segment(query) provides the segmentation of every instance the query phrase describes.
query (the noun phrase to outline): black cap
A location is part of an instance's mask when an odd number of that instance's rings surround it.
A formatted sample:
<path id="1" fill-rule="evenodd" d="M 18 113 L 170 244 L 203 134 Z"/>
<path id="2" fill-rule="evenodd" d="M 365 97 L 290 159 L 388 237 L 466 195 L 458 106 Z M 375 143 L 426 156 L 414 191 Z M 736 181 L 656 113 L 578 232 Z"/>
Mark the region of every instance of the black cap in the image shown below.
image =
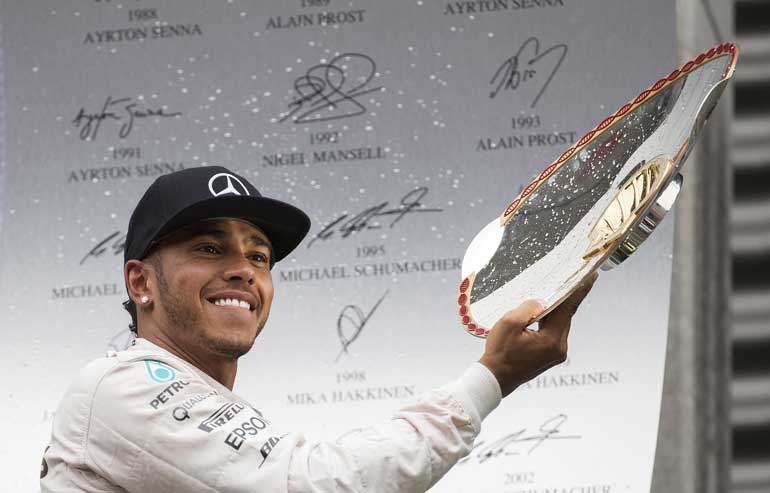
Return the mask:
<path id="1" fill-rule="evenodd" d="M 200 221 L 217 218 L 235 218 L 247 221 L 260 228 L 271 242 L 275 256 L 274 261 L 279 261 L 290 253 L 302 240 L 309 230 L 310 220 L 304 212 L 289 204 L 262 196 L 256 188 L 244 178 L 219 165 L 186 169 L 158 177 L 150 186 L 138 203 L 129 221 L 124 254 L 124 263 L 131 259 L 143 259 L 157 240 L 176 230 Z"/>

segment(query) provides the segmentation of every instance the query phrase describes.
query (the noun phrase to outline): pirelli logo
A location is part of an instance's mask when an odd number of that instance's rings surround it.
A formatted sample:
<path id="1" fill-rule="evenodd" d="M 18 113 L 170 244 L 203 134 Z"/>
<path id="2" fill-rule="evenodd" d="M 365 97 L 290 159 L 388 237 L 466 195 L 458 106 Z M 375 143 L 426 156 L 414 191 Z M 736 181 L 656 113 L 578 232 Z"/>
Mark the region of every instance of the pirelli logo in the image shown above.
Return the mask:
<path id="1" fill-rule="evenodd" d="M 226 424 L 242 411 L 245 409 L 245 405 L 238 403 L 227 403 L 219 408 L 207 418 L 199 424 L 198 428 L 204 432 L 208 433 L 221 427 Z"/>

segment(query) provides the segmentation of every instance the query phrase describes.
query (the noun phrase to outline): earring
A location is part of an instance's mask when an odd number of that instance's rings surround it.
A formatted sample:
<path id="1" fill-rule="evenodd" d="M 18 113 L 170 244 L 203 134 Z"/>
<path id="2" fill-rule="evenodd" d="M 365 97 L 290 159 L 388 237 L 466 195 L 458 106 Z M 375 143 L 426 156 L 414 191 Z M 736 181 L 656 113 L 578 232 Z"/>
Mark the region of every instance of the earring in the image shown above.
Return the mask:
<path id="1" fill-rule="evenodd" d="M 145 295 L 143 296 L 142 296 L 140 300 L 144 304 L 148 303 L 150 299 L 149 296 Z"/>

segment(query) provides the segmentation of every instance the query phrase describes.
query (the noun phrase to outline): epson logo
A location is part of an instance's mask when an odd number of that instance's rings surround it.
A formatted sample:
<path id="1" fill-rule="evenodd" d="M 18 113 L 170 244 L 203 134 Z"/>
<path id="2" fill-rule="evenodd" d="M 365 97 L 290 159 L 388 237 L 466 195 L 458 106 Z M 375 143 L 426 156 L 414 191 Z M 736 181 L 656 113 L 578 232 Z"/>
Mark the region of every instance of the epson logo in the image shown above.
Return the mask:
<path id="1" fill-rule="evenodd" d="M 244 422 L 238 427 L 232 430 L 225 439 L 225 443 L 234 449 L 239 450 L 243 443 L 248 439 L 248 435 L 253 436 L 258 434 L 269 425 L 269 421 L 261 417 L 255 416 Z"/>
<path id="2" fill-rule="evenodd" d="M 199 429 L 208 433 L 224 425 L 232 419 L 246 407 L 242 404 L 238 403 L 229 403 L 222 406 L 206 419 L 198 426 Z"/>

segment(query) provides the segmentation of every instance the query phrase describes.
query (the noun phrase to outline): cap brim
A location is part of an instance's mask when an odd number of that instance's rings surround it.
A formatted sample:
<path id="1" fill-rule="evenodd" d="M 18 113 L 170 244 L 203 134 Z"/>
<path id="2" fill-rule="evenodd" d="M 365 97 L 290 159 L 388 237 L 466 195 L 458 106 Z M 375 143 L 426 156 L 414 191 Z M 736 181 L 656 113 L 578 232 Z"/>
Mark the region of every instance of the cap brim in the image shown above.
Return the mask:
<path id="1" fill-rule="evenodd" d="M 240 196 L 214 197 L 192 204 L 181 211 L 168 221 L 155 236 L 157 238 L 198 222 L 218 218 L 230 218 L 241 219 L 253 224 L 261 229 L 271 242 L 276 262 L 284 258 L 298 246 L 309 230 L 310 226 L 310 219 L 303 211 L 289 204 L 271 198 L 240 195 Z"/>

